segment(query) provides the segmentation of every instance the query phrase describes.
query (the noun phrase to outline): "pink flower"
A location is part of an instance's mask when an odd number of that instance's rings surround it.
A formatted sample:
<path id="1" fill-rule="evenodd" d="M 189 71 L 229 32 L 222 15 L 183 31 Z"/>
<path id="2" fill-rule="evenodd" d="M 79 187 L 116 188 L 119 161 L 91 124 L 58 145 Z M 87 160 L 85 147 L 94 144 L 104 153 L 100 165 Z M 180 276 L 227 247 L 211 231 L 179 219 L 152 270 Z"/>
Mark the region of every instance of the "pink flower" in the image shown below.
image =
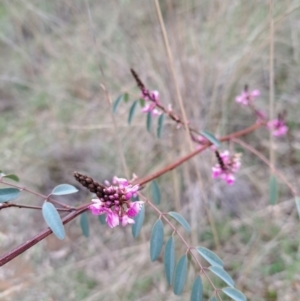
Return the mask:
<path id="1" fill-rule="evenodd" d="M 151 91 L 146 90 L 146 89 L 142 91 L 142 98 L 146 100 L 147 101 L 152 101 L 156 103 L 159 103 L 159 92 L 157 90 Z"/>
<path id="2" fill-rule="evenodd" d="M 153 116 L 156 116 L 161 115 L 161 112 L 156 109 L 155 110 L 156 104 L 154 103 L 150 103 L 152 104 L 147 104 L 142 108 L 142 112 L 145 113 L 151 112 L 152 117 Z"/>
<path id="3" fill-rule="evenodd" d="M 124 227 L 125 226 L 128 224 L 134 224 L 135 222 L 133 219 L 129 218 L 129 216 L 125 214 L 126 215 L 124 215 L 120 218 L 122 226 Z"/>
<path id="4" fill-rule="evenodd" d="M 137 194 L 139 189 L 139 185 L 132 185 L 127 179 L 114 176 L 111 186 L 107 180 L 105 183 L 107 187 L 99 185 L 103 189 L 97 190 L 97 196 L 99 196 L 99 199 L 92 199 L 92 203 L 89 207 L 93 215 L 97 215 L 106 214 L 106 222 L 110 228 L 115 227 L 120 224 L 124 226 L 135 223 L 132 217 L 136 216 L 141 209 L 144 202 L 140 201 L 136 202 L 131 202 L 130 199 Z"/>
<path id="5" fill-rule="evenodd" d="M 282 136 L 286 134 L 288 130 L 288 127 L 286 125 L 284 120 L 280 119 L 277 119 L 270 121 L 267 123 L 267 127 L 271 130 L 273 135 L 277 137 Z"/>
<path id="6" fill-rule="evenodd" d="M 220 153 L 216 151 L 217 158 L 219 162 L 214 166 L 212 168 L 212 177 L 215 178 L 221 177 L 227 184 L 231 185 L 233 184 L 235 180 L 234 173 L 236 173 L 239 169 L 241 165 L 240 158 L 239 154 L 234 154 L 236 155 L 231 156 L 228 150 L 224 151 L 225 152 Z"/>
<path id="7" fill-rule="evenodd" d="M 128 209 L 127 213 L 129 217 L 133 217 L 137 215 L 141 209 L 144 204 L 144 202 L 140 201 L 136 201 L 138 202 L 133 202 L 129 205 L 129 209 Z"/>
<path id="8" fill-rule="evenodd" d="M 246 86 L 244 90 L 241 94 L 242 95 L 237 96 L 235 100 L 236 100 L 236 102 L 246 106 L 252 103 L 254 99 L 260 95 L 260 91 L 258 90 L 254 90 L 251 92 L 248 91 L 248 87 Z"/>
<path id="9" fill-rule="evenodd" d="M 111 209 L 107 209 L 106 216 L 106 221 L 109 227 L 113 228 L 117 226 L 118 224 L 119 226 L 119 217 L 117 213 L 117 212 L 112 211 Z"/>

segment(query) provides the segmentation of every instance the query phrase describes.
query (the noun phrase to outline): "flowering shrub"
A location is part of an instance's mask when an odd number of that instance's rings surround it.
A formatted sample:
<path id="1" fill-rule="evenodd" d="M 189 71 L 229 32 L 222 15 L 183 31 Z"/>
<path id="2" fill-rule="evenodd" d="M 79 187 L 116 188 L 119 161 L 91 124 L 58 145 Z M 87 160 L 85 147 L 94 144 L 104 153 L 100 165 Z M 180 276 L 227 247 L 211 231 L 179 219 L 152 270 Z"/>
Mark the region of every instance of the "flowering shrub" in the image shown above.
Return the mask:
<path id="1" fill-rule="evenodd" d="M 106 224 L 111 228 L 121 225 L 125 227 L 131 225 L 133 236 L 137 237 L 141 231 L 145 216 L 146 207 L 151 208 L 158 214 L 158 218 L 153 227 L 150 240 L 150 257 L 153 262 L 159 258 L 164 245 L 164 224 L 169 225 L 174 233 L 166 241 L 163 260 L 168 284 L 173 286 L 173 290 L 176 295 L 180 295 L 184 288 L 188 271 L 188 261 L 193 260 L 198 270 L 198 274 L 192 287 L 191 300 L 202 300 L 202 277 L 206 277 L 213 288 L 215 298 L 221 299 L 222 293 L 237 301 L 247 300 L 244 294 L 235 288 L 233 278 L 225 271 L 223 261 L 212 251 L 202 246 L 192 247 L 178 230 L 178 225 L 174 224 L 174 220 L 190 234 L 191 230 L 189 223 L 180 213 L 172 211 L 167 213 L 162 212 L 158 207 L 161 201 L 159 186 L 155 179 L 177 167 L 209 148 L 215 153 L 215 163 L 212 167 L 212 179 L 220 178 L 230 185 L 234 184 L 241 165 L 241 156 L 227 150 L 220 151 L 222 143 L 228 141 L 237 143 L 255 154 L 272 167 L 266 158 L 251 147 L 238 139 L 260 128 L 268 129 L 276 137 L 284 136 L 288 132 L 288 128 L 281 113 L 277 119 L 268 121 L 265 113 L 257 108 L 254 99 L 260 95 L 260 90 L 249 91 L 247 85 L 242 94 L 236 97 L 236 103 L 249 107 L 256 118 L 254 124 L 247 128 L 223 137 L 217 137 L 208 131 L 195 129 L 190 122 L 186 121 L 169 106 L 165 107 L 160 100 L 159 92 L 148 90 L 135 71 L 131 70 L 133 76 L 141 92 L 144 103 L 142 112 L 147 114 L 147 129 L 151 121 L 151 117 L 159 115 L 157 126 L 157 136 L 161 138 L 165 116 L 172 120 L 177 128 L 184 125 L 189 132 L 191 140 L 197 145 L 195 150 L 151 175 L 144 178 L 138 178 L 135 174 L 132 179 L 121 178 L 114 176 L 111 182 L 104 180 L 103 184 L 97 182 L 91 177 L 78 172 L 74 172 L 75 179 L 92 193 L 91 202 L 75 207 L 56 201 L 55 196 L 67 195 L 78 191 L 74 186 L 67 184 L 62 184 L 55 187 L 49 195 L 43 195 L 7 181 L 7 179 L 18 181 L 18 177 L 12 174 L 8 175 L 1 172 L 0 183 L 9 187 L 0 189 L 0 209 L 15 207 L 26 209 L 37 209 L 41 210 L 48 228 L 20 246 L 1 256 L 0 265 L 5 264 L 52 233 L 59 239 L 64 239 L 65 235 L 64 224 L 80 215 L 82 231 L 85 236 L 89 236 L 87 211 L 95 215 L 104 216 Z M 24 191 L 44 198 L 43 206 L 31 206 L 12 202 Z M 175 265 L 175 255 L 174 238 L 175 234 L 186 248 L 185 253 L 181 255 L 179 261 Z M 229 286 L 218 289 L 210 278 L 210 273 L 215 275 Z M 150 181 L 153 193 L 153 200 L 147 199 L 143 194 L 143 189 Z M 128 122 L 131 123 L 137 103 L 136 100 L 130 108 Z M 198 254 L 210 264 L 207 268 L 197 259 Z M 287 182 L 288 186 L 296 197 L 296 202 L 300 204 L 300 200 L 296 195 L 294 188 Z M 119 97 L 113 107 L 115 112 L 123 97 Z M 276 185 L 276 178 L 272 176 L 271 185 Z M 61 217 L 64 213 L 68 215 Z"/>

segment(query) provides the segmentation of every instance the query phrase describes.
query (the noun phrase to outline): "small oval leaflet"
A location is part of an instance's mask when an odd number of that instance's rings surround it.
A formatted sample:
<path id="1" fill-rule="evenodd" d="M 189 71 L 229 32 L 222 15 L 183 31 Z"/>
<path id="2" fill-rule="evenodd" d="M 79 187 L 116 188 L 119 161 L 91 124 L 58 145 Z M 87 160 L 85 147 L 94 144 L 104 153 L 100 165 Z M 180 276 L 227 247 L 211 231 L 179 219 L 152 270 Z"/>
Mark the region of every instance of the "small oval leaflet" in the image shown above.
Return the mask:
<path id="1" fill-rule="evenodd" d="M 271 205 L 275 205 L 277 203 L 278 197 L 278 189 L 277 180 L 275 176 L 273 174 L 270 178 L 269 187 L 269 197 L 270 203 Z"/>
<path id="2" fill-rule="evenodd" d="M 139 102 L 142 109 L 145 105 L 145 99 L 141 98 L 140 97 Z"/>
<path id="3" fill-rule="evenodd" d="M 63 240 L 65 236 L 65 230 L 61 219 L 57 210 L 53 204 L 49 202 L 45 202 L 43 205 L 42 209 L 42 213 L 45 220 L 47 224 L 52 231 L 53 233 L 58 239 Z"/>
<path id="4" fill-rule="evenodd" d="M 89 224 L 87 212 L 83 212 L 80 216 L 80 224 L 82 231 L 82 232 L 85 237 L 89 237 Z"/>
<path id="5" fill-rule="evenodd" d="M 225 293 L 225 294 L 231 298 L 236 301 L 247 301 L 247 299 L 245 295 L 243 293 L 236 289 L 231 287 L 226 287 L 221 290 Z"/>
<path id="6" fill-rule="evenodd" d="M 3 175 L 3 178 L 8 178 L 17 182 L 19 182 L 19 177 L 17 175 L 13 174 L 8 174 L 10 175 Z"/>
<path id="7" fill-rule="evenodd" d="M 15 188 L 3 188 L 1 189 L 0 190 L 0 203 L 7 202 L 8 202 L 17 198 L 20 194 L 20 190 Z"/>
<path id="8" fill-rule="evenodd" d="M 161 200 L 161 196 L 159 187 L 156 181 L 154 179 L 151 183 L 151 189 L 152 197 L 154 201 L 155 204 L 159 205 Z"/>
<path id="9" fill-rule="evenodd" d="M 65 195 L 74 193 L 78 192 L 78 189 L 75 187 L 69 184 L 61 184 L 57 186 L 56 186 L 53 190 L 51 194 L 54 195 Z"/>
<path id="10" fill-rule="evenodd" d="M 131 122 L 133 118 L 136 108 L 136 107 L 138 103 L 137 99 L 132 105 L 129 112 L 128 120 L 128 124 L 131 124 Z"/>
<path id="11" fill-rule="evenodd" d="M 134 238 L 137 238 L 140 232 L 144 221 L 145 215 L 145 206 L 143 205 L 139 213 L 133 218 L 135 222 L 136 223 L 132 225 L 132 234 Z"/>
<path id="12" fill-rule="evenodd" d="M 116 100 L 113 105 L 113 113 L 117 113 L 116 112 L 120 104 L 123 99 L 123 94 L 119 96 Z"/>
<path id="13" fill-rule="evenodd" d="M 102 214 L 98 216 L 98 219 L 100 223 L 104 225 L 105 223 L 106 225 L 106 215 L 104 214 Z"/>
<path id="14" fill-rule="evenodd" d="M 187 271 L 188 262 L 187 255 L 183 255 L 179 260 L 177 265 L 176 267 L 174 279 L 173 291 L 175 295 L 180 295 L 182 292 L 185 284 Z"/>
<path id="15" fill-rule="evenodd" d="M 159 256 L 161 252 L 163 246 L 164 238 L 164 231 L 163 224 L 160 218 L 155 223 L 152 230 L 150 241 L 150 257 L 152 262 L 156 260 Z"/>
<path id="16" fill-rule="evenodd" d="M 296 197 L 295 200 L 298 213 L 299 219 L 300 217 L 300 197 Z"/>
<path id="17" fill-rule="evenodd" d="M 194 282 L 192 289 L 190 301 L 202 301 L 203 299 L 203 288 L 202 281 L 200 276 L 197 276 L 197 277 Z"/>
<path id="18" fill-rule="evenodd" d="M 168 214 L 172 217 L 183 226 L 185 230 L 189 233 L 191 232 L 190 226 L 189 224 L 179 213 L 171 211 L 172 212 L 168 212 Z"/>
<path id="19" fill-rule="evenodd" d="M 210 266 L 208 269 L 217 276 L 221 279 L 227 284 L 232 287 L 234 287 L 234 282 L 230 275 L 222 268 L 218 266 Z"/>
<path id="20" fill-rule="evenodd" d="M 174 239 L 172 235 L 168 240 L 165 247 L 164 258 L 164 264 L 165 272 L 168 284 L 171 285 L 172 283 L 175 265 L 175 254 Z"/>
<path id="21" fill-rule="evenodd" d="M 198 247 L 196 248 L 199 254 L 207 261 L 213 266 L 217 266 L 222 268 L 224 264 L 223 262 L 215 253 L 204 247 Z"/>
<path id="22" fill-rule="evenodd" d="M 202 130 L 201 132 L 200 130 L 200 134 L 203 136 L 209 141 L 217 147 L 220 147 L 221 143 L 214 135 L 207 131 Z"/>
<path id="23" fill-rule="evenodd" d="M 164 121 L 164 117 L 165 115 L 163 114 L 162 113 L 158 119 L 157 133 L 157 137 L 160 138 L 161 138 L 163 126 Z"/>
<path id="24" fill-rule="evenodd" d="M 152 121 L 152 116 L 151 112 L 148 112 L 147 115 L 146 123 L 147 131 L 149 132 L 151 131 Z"/>

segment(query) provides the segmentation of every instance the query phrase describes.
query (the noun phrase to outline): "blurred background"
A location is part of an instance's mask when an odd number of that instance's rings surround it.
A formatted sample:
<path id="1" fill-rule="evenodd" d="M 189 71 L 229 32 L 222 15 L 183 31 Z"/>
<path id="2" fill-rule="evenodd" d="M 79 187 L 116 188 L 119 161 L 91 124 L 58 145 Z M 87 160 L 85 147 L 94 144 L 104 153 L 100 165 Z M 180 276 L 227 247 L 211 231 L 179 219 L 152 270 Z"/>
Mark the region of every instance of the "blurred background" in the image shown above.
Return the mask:
<path id="1" fill-rule="evenodd" d="M 72 175 L 75 170 L 85 173 L 100 181 L 125 174 L 121 158 L 123 153 L 129 171 L 143 177 L 159 169 L 190 151 L 184 129 L 177 129 L 170 120 L 166 120 L 162 139 L 157 139 L 154 124 L 151 134 L 146 131 L 146 116 L 138 109 L 131 125 L 127 123 L 129 107 L 141 95 L 130 73 L 130 67 L 135 69 L 149 89 L 160 91 L 161 101 L 165 106 L 171 103 L 175 112 L 180 112 L 171 72 L 154 1 L 116 0 L 112 1 L 94 0 L 0 0 L 0 136 L 1 170 L 6 173 L 16 173 L 27 188 L 47 194 L 58 184 L 69 183 L 77 186 L 81 192 L 59 199 L 75 206 L 90 200 L 91 196 L 85 188 L 79 187 Z M 254 101 L 260 109 L 268 112 L 269 103 L 270 53 L 270 41 L 274 40 L 275 113 L 286 109 L 289 134 L 275 141 L 274 149 L 276 166 L 294 186 L 299 186 L 300 157 L 299 106 L 300 76 L 300 0 L 274 0 L 273 18 L 275 35 L 270 36 L 270 1 L 256 0 L 160 0 L 160 6 L 174 60 L 175 70 L 188 119 L 194 127 L 222 135 L 250 126 L 256 120 L 246 108 L 235 103 L 235 96 L 241 93 L 245 84 L 261 91 L 261 96 Z M 279 202 L 274 206 L 269 205 L 269 168 L 252 154 L 233 144 L 223 144 L 222 148 L 242 153 L 243 165 L 234 186 L 227 186 L 220 181 L 211 179 L 211 166 L 217 162 L 212 152 L 208 151 L 158 179 L 162 196 L 161 211 L 177 210 L 190 222 L 193 232 L 189 240 L 195 245 L 201 245 L 216 251 L 224 261 L 226 269 L 236 282 L 236 287 L 245 293 L 249 300 L 283 301 L 298 300 L 300 291 L 299 222 L 293 196 L 286 186 L 279 182 Z M 90 215 L 90 238 L 82 236 L 78 218 L 66 226 L 67 237 L 63 242 L 50 236 L 0 269 L 0 300 L 85 300 L 188 300 L 197 269 L 191 263 L 185 291 L 181 297 L 174 296 L 165 279 L 162 262 L 150 263 L 149 240 L 152 226 L 157 217 L 150 208 L 146 208 L 146 220 L 138 240 L 133 240 L 130 227 L 110 229 L 100 224 L 97 217 Z M 0 250 L 2 254 L 33 236 L 46 227 L 40 211 L 11 208 L 0 212 Z M 269 132 L 263 128 L 242 139 L 267 156 L 269 156 Z M 121 104 L 113 117 L 108 98 L 114 101 L 121 93 L 129 93 L 129 102 Z M 24 192 L 17 202 L 27 204 L 40 205 L 44 201 Z M 217 246 L 204 207 L 206 203 L 216 228 Z M 212 288 L 204 278 L 204 301 L 212 297 Z M 176 239 L 177 260 L 185 250 Z M 219 287 L 226 285 L 213 276 L 214 283 Z M 144 194 L 151 198 L 149 187 L 145 187 Z M 165 226 L 165 234 L 168 238 L 172 230 Z M 200 182 L 196 174 L 196 169 L 201 173 Z"/>

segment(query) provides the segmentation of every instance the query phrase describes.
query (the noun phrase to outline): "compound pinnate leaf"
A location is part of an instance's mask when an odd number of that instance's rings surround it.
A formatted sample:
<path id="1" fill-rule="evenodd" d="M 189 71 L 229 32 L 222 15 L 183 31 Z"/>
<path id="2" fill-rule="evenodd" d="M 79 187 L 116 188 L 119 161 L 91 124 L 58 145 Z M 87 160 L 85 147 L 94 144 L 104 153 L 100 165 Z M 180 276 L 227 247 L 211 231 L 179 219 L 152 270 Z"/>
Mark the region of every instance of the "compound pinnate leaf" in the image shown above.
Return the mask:
<path id="1" fill-rule="evenodd" d="M 155 204 L 159 205 L 161 200 L 161 196 L 159 187 L 156 181 L 154 179 L 151 183 L 151 187 L 152 197 L 154 201 Z"/>
<path id="2" fill-rule="evenodd" d="M 223 262 L 215 253 L 204 247 L 198 247 L 196 248 L 199 254 L 207 261 L 213 266 L 217 266 L 222 268 L 224 264 L 223 263 Z"/>
<path id="3" fill-rule="evenodd" d="M 131 124 L 131 122 L 133 118 L 136 108 L 136 107 L 138 103 L 138 101 L 134 101 L 134 102 L 131 107 L 129 113 L 128 120 L 128 124 Z"/>
<path id="4" fill-rule="evenodd" d="M 106 215 L 104 214 L 102 214 L 98 216 L 98 219 L 101 224 L 105 224 L 106 222 Z"/>
<path id="5" fill-rule="evenodd" d="M 163 126 L 164 121 L 164 117 L 165 115 L 163 114 L 162 113 L 158 119 L 157 135 L 158 138 L 161 138 Z"/>
<path id="6" fill-rule="evenodd" d="M 245 295 L 243 293 L 236 289 L 231 287 L 226 287 L 221 290 L 225 293 L 225 294 L 231 298 L 236 301 L 247 301 L 247 299 Z"/>
<path id="7" fill-rule="evenodd" d="M 85 237 L 89 237 L 89 225 L 88 216 L 86 212 L 83 212 L 80 216 L 80 227 L 81 225 L 82 232 Z"/>
<path id="8" fill-rule="evenodd" d="M 300 197 L 296 197 L 295 200 L 298 213 L 300 219 Z"/>
<path id="9" fill-rule="evenodd" d="M 146 123 L 147 131 L 149 132 L 151 131 L 152 121 L 152 116 L 151 112 L 148 112 L 147 115 Z"/>
<path id="10" fill-rule="evenodd" d="M 175 274 L 174 278 L 173 287 L 173 291 L 175 295 L 180 295 L 182 292 L 185 284 L 187 271 L 188 263 L 187 255 L 183 255 L 179 260 L 177 265 L 176 266 Z"/>
<path id="11" fill-rule="evenodd" d="M 69 184 L 61 184 L 57 186 L 56 186 L 53 190 L 51 194 L 54 195 L 65 195 L 74 193 L 78 192 L 78 189 L 75 187 Z"/>
<path id="12" fill-rule="evenodd" d="M 3 175 L 3 178 L 8 178 L 17 182 L 19 182 L 19 177 L 17 175 L 13 174 L 8 174 L 10 175 Z"/>
<path id="13" fill-rule="evenodd" d="M 174 239 L 172 235 L 168 240 L 165 247 L 164 258 L 164 265 L 166 277 L 169 285 L 173 284 L 172 283 L 175 265 L 175 252 Z"/>
<path id="14" fill-rule="evenodd" d="M 132 234 L 135 239 L 139 234 L 141 230 L 144 221 L 145 215 L 145 206 L 142 206 L 142 207 L 139 213 L 133 218 L 135 222 L 136 223 L 132 225 Z"/>
<path id="15" fill-rule="evenodd" d="M 161 252 L 163 246 L 164 236 L 164 231 L 163 224 L 160 218 L 155 223 L 152 230 L 150 241 L 150 255 L 151 261 L 155 261 L 159 256 Z"/>
<path id="16" fill-rule="evenodd" d="M 168 212 L 168 214 L 179 222 L 184 228 L 189 234 L 191 231 L 189 223 L 184 219 L 184 217 L 179 214 L 179 213 L 171 211 L 172 212 Z"/>
<path id="17" fill-rule="evenodd" d="M 3 188 L 1 189 L 0 190 L 0 203 L 7 202 L 8 202 L 17 198 L 20 194 L 20 190 L 15 188 Z"/>
<path id="18" fill-rule="evenodd" d="M 203 299 L 203 288 L 202 281 L 200 276 L 197 276 L 197 277 L 194 282 L 192 289 L 190 301 L 202 301 Z"/>
<path id="19" fill-rule="evenodd" d="M 230 275 L 222 268 L 218 266 L 210 266 L 208 269 L 217 276 L 221 279 L 227 284 L 232 287 L 234 286 L 234 282 Z"/>
<path id="20" fill-rule="evenodd" d="M 278 189 L 277 180 L 275 176 L 273 174 L 270 178 L 269 189 L 269 197 L 270 203 L 271 205 L 275 205 L 277 203 L 278 195 Z"/>
<path id="21" fill-rule="evenodd" d="M 200 134 L 213 144 L 217 147 L 220 147 L 221 143 L 214 135 L 207 131 L 202 130 L 201 132 L 200 130 Z"/>
<path id="22" fill-rule="evenodd" d="M 65 235 L 65 230 L 61 219 L 59 214 L 57 210 L 53 204 L 49 202 L 45 202 L 42 208 L 42 212 L 44 219 L 49 227 L 57 238 L 61 240 L 64 239 Z"/>
<path id="23" fill-rule="evenodd" d="M 123 94 L 121 95 L 117 98 L 113 104 L 113 113 L 117 113 L 116 112 L 120 104 L 123 99 Z"/>

